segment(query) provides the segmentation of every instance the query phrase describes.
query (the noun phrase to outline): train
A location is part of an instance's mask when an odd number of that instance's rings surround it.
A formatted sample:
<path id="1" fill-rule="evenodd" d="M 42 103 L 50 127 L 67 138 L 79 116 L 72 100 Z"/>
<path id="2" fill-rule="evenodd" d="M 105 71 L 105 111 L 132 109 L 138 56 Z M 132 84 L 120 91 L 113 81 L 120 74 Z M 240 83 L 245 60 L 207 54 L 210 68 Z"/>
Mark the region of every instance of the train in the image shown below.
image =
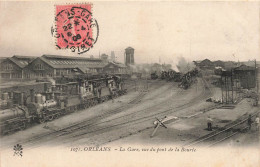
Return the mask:
<path id="1" fill-rule="evenodd" d="M 155 80 L 159 78 L 159 77 L 156 71 L 152 73 L 151 74 L 151 79 Z"/>
<path id="2" fill-rule="evenodd" d="M 0 118 L 1 125 L 0 123 L 1 136 L 18 130 L 26 129 L 29 126 L 35 123 L 43 123 L 60 117 L 69 113 L 88 108 L 98 104 L 125 94 L 127 93 L 127 89 L 124 88 L 124 80 L 117 76 L 107 76 L 104 78 L 89 80 L 85 80 L 84 78 L 80 78 L 77 82 L 55 83 L 51 84 L 51 86 L 45 86 L 45 90 L 42 92 L 37 92 L 33 89 L 31 89 L 29 94 L 24 92 L 7 92 L 3 93 L 1 101 L 4 102 L 5 106 L 1 111 Z"/>
<path id="3" fill-rule="evenodd" d="M 163 80 L 171 81 L 176 82 L 180 82 L 179 86 L 185 89 L 188 89 L 192 84 L 192 83 L 196 82 L 196 77 L 200 76 L 199 75 L 199 71 L 195 68 L 195 69 L 189 71 L 185 73 L 177 72 L 173 70 L 166 71 L 162 71 L 160 75 L 160 76 L 155 72 L 151 73 L 151 79 L 153 79 L 154 80 L 159 78 Z"/>

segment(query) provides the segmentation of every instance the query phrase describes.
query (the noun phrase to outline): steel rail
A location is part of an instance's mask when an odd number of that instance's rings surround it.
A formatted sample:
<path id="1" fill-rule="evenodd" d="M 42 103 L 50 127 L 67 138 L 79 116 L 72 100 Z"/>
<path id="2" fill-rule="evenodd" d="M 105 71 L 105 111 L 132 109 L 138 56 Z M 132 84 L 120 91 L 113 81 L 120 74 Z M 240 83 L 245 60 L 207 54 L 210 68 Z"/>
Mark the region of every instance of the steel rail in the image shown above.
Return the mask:
<path id="1" fill-rule="evenodd" d="M 221 134 L 231 129 L 232 128 L 242 124 L 243 123 L 247 121 L 247 117 L 246 119 L 244 119 L 241 121 L 240 121 L 237 123 L 229 127 L 225 128 L 225 129 L 218 132 L 216 131 L 211 132 L 215 134 L 209 135 L 211 136 L 206 135 L 207 137 L 201 139 L 191 143 L 187 145 L 184 145 L 188 147 L 191 146 L 195 145 L 211 138 Z M 258 112 L 257 112 L 253 114 L 252 113 L 252 117 L 260 113 Z M 237 131 L 236 133 L 238 133 Z"/>

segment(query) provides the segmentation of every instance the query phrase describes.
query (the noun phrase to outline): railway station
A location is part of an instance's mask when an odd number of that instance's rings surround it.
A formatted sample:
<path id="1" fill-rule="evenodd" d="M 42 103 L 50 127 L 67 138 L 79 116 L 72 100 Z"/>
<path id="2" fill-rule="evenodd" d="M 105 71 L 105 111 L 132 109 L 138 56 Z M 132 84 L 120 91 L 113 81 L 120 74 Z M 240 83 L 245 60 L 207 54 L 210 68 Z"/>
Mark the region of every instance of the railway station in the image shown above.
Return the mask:
<path id="1" fill-rule="evenodd" d="M 154 144 L 164 142 L 186 146 L 197 145 L 207 145 L 212 146 L 230 142 L 236 135 L 238 139 L 235 144 L 239 145 L 241 136 L 257 137 L 256 125 L 252 124 L 252 130 L 248 128 L 248 117 L 253 120 L 259 116 L 259 94 L 258 87 L 259 83 L 258 62 L 255 61 L 255 66 L 232 62 L 217 61 L 213 62 L 208 59 L 201 61 L 194 61 L 184 65 L 178 65 L 179 71 L 171 69 L 171 65 L 161 64 L 142 65 L 135 62 L 135 48 L 129 47 L 124 50 L 124 63 L 116 62 L 114 51 L 111 57 L 103 53 L 99 58 L 89 58 L 48 55 L 38 57 L 16 56 L 4 59 L 1 66 L 4 70 L 1 74 L 1 133 L 3 141 L 6 145 L 12 144 L 10 138 L 22 141 L 30 145 L 32 140 L 40 144 L 79 144 L 100 145 L 129 143 Z M 241 143 L 246 142 L 241 138 Z M 250 144 L 256 144 L 255 140 Z M 210 119 L 210 130 L 208 125 Z M 22 135 L 24 133 L 29 135 Z"/>

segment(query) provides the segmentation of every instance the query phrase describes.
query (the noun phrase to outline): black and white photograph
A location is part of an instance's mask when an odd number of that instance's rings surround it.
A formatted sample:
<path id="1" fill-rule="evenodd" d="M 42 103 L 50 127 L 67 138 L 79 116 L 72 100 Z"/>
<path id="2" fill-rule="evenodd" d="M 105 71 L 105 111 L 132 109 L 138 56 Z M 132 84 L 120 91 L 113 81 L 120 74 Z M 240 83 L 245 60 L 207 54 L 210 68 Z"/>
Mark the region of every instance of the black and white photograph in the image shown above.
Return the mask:
<path id="1" fill-rule="evenodd" d="M 259 128 L 260 106 L 259 102 L 260 64 L 260 3 L 256 1 L 150 1 L 38 1 L 0 1 L 0 8 L 0 142 L 0 167 L 23 166 L 79 167 L 88 166 L 208 166 L 212 167 L 237 166 L 259 166 L 260 146 Z"/>

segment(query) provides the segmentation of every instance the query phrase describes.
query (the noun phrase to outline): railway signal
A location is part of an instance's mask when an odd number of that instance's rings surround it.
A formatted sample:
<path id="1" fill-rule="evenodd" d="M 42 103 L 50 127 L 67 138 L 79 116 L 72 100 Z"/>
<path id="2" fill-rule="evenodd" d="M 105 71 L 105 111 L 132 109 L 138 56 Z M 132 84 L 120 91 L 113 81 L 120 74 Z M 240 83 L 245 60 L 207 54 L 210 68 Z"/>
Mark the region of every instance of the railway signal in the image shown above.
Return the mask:
<path id="1" fill-rule="evenodd" d="M 162 127 L 167 128 L 167 126 L 163 123 L 163 119 L 164 120 L 168 117 L 165 116 L 164 118 L 160 119 L 156 118 L 157 121 L 154 122 L 155 126 L 156 125 L 154 130 L 151 136 L 150 137 L 152 138 L 160 126 L 164 126 Z"/>

